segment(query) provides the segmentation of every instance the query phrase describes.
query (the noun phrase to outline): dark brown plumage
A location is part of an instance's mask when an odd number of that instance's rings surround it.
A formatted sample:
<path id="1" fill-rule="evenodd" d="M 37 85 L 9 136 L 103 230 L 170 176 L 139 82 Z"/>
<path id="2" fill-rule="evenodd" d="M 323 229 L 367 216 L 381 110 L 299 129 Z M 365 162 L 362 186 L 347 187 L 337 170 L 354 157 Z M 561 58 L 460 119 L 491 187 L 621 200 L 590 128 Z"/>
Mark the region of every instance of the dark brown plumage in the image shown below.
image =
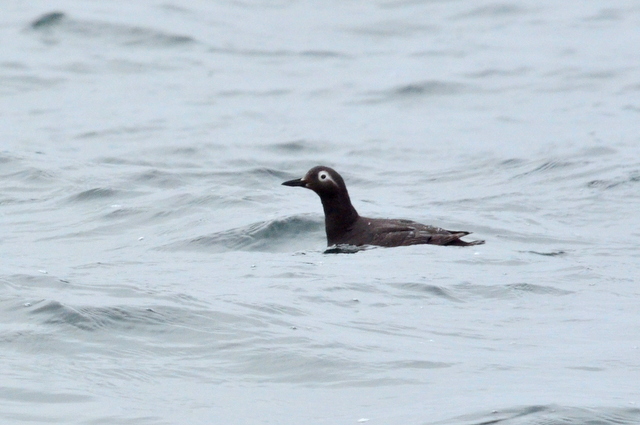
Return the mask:
<path id="1" fill-rule="evenodd" d="M 399 219 L 377 219 L 361 217 L 351 203 L 345 182 L 339 174 L 331 168 L 323 166 L 316 166 L 307 172 L 303 178 L 287 181 L 281 184 L 288 186 L 298 186 L 310 189 L 319 195 L 324 209 L 325 217 L 325 224 L 328 246 L 340 244 L 346 244 L 358 246 L 365 245 L 372 245 L 390 247 L 424 244 L 464 246 L 483 244 L 482 240 L 467 242 L 459 239 L 471 233 L 464 231 L 452 231 L 407 220 Z"/>

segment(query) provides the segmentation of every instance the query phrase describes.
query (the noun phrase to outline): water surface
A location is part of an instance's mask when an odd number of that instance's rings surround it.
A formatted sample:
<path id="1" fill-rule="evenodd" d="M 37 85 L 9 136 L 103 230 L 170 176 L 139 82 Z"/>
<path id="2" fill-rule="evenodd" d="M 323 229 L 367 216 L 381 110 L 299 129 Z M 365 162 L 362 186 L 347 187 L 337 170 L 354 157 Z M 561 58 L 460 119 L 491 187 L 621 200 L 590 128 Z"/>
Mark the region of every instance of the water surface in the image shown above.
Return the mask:
<path id="1" fill-rule="evenodd" d="M 115 5 L 69 0 L 6 4 L 0 29 L 5 44 L 0 62 L 0 224 L 0 324 L 0 415 L 6 423 L 159 424 L 208 423 L 535 424 L 634 424 L 640 422 L 639 202 L 640 198 L 639 78 L 640 10 L 634 1 L 566 3 L 550 2 L 407 1 L 353 2 L 147 2 Z M 355 254 L 327 255 L 320 202 L 312 192 L 279 185 L 321 163 L 343 174 L 356 208 L 365 216 L 406 218 L 447 228 L 469 230 L 487 245 L 466 248 L 425 246 L 365 250 Z"/>

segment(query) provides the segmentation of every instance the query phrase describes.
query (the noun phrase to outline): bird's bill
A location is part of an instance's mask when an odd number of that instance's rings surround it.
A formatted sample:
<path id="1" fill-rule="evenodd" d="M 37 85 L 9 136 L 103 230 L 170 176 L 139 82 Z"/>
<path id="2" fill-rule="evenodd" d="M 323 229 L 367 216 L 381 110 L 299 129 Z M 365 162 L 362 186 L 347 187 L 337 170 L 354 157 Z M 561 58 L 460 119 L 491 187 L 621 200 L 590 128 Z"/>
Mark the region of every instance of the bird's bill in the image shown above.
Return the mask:
<path id="1" fill-rule="evenodd" d="M 307 182 L 300 178 L 301 179 L 296 179 L 283 182 L 282 185 L 295 187 L 299 186 L 300 187 L 306 187 Z"/>

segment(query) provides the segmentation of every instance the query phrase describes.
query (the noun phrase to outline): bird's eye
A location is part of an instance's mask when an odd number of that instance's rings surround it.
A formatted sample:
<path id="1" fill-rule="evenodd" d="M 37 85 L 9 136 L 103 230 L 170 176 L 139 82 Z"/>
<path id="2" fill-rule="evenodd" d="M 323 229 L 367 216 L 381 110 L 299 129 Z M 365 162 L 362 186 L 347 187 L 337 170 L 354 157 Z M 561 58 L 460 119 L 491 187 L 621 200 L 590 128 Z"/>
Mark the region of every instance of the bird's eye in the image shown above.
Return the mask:
<path id="1" fill-rule="evenodd" d="M 325 180 L 328 176 L 326 172 L 323 171 L 319 173 L 319 179 L 321 180 Z"/>

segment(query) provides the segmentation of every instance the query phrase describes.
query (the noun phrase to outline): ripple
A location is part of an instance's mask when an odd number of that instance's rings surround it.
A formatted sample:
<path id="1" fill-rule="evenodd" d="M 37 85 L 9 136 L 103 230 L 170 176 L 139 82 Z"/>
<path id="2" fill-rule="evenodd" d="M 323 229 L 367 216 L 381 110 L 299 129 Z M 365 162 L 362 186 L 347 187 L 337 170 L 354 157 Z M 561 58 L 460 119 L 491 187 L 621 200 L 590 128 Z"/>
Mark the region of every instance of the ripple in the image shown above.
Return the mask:
<path id="1" fill-rule="evenodd" d="M 425 98 L 437 96 L 451 96 L 466 93 L 473 91 L 472 86 L 465 84 L 453 82 L 434 80 L 430 80 L 402 85 L 381 91 L 374 91 L 367 93 L 365 99 L 362 103 L 381 103 L 391 101 Z"/>
<path id="2" fill-rule="evenodd" d="M 45 391 L 27 390 L 23 388 L 11 387 L 7 387 L 3 385 L 0 389 L 0 399 L 7 401 L 18 401 L 24 403 L 45 403 L 60 404 L 85 402 L 92 401 L 93 397 L 85 394 L 57 391 Z M 43 422 L 50 422 L 50 418 L 43 419 Z"/>
<path id="3" fill-rule="evenodd" d="M 490 5 L 477 8 L 468 12 L 459 14 L 452 19 L 485 17 L 496 17 L 513 16 L 525 14 L 529 12 L 529 10 L 523 7 L 510 4 L 502 4 L 499 3 Z"/>
<path id="4" fill-rule="evenodd" d="M 428 284 L 416 282 L 407 282 L 405 283 L 397 283 L 391 284 L 391 286 L 410 292 L 423 295 L 432 296 L 458 302 L 462 301 L 450 293 L 451 291 L 445 288 L 439 286 Z M 412 295 L 413 298 L 416 295 Z"/>
<path id="5" fill-rule="evenodd" d="M 160 247 L 160 249 L 177 250 L 198 250 L 218 252 L 239 251 L 278 252 L 294 252 L 296 246 L 309 246 L 309 241 L 295 243 L 301 235 L 308 235 L 321 232 L 322 228 L 322 221 L 302 216 L 293 216 L 284 218 L 260 222 L 245 226 L 219 232 L 209 235 L 178 242 Z"/>
<path id="6" fill-rule="evenodd" d="M 32 310 L 30 314 L 46 316 L 44 323 L 48 324 L 65 325 L 69 325 L 87 331 L 93 331 L 102 328 L 107 328 L 112 329 L 116 328 L 123 329 L 132 328 L 139 324 L 160 324 L 164 322 L 158 314 L 151 309 L 139 309 L 120 307 L 74 307 L 63 304 L 57 301 L 48 301 L 43 305 Z"/>
<path id="7" fill-rule="evenodd" d="M 550 160 L 552 161 L 546 161 L 532 169 L 519 174 L 513 176 L 514 179 L 521 178 L 534 174 L 539 174 L 551 172 L 556 171 L 560 169 L 570 168 L 575 167 L 579 163 L 570 161 Z"/>
<path id="8" fill-rule="evenodd" d="M 52 12 L 45 14 L 33 21 L 30 27 L 34 29 L 39 29 L 56 25 L 60 24 L 63 19 L 65 18 L 65 14 L 61 12 Z"/>
<path id="9" fill-rule="evenodd" d="M 120 191 L 114 189 L 106 188 L 95 188 L 86 190 L 79 193 L 70 197 L 68 201 L 75 202 L 82 202 L 94 200 L 99 199 L 111 198 L 120 194 Z"/>
<path id="10" fill-rule="evenodd" d="M 533 425 L 582 425 L 586 424 L 611 425 L 630 425 L 640 423 L 640 408 L 606 408 L 593 409 L 568 407 L 553 405 L 534 405 L 516 408 L 497 410 L 490 413 L 475 415 L 467 415 L 434 424 L 449 424 L 453 423 L 463 425 L 487 425 L 491 424 L 514 425 L 528 424 Z"/>
<path id="11" fill-rule="evenodd" d="M 30 25 L 31 29 L 40 33 L 45 37 L 43 41 L 50 43 L 59 43 L 59 39 L 53 37 L 71 35 L 80 37 L 84 40 L 89 39 L 102 39 L 106 41 L 110 40 L 125 46 L 164 47 L 170 47 L 193 43 L 194 39 L 188 36 L 168 33 L 142 27 L 115 24 L 98 21 L 75 19 L 71 18 L 62 12 L 56 11 L 47 13 L 36 19 Z"/>
<path id="12" fill-rule="evenodd" d="M 321 151 L 320 146 L 317 142 L 306 140 L 296 140 L 292 141 L 277 143 L 270 145 L 266 147 L 267 150 L 275 152 L 288 153 L 298 153 L 311 152 L 316 153 Z"/>
<path id="13" fill-rule="evenodd" d="M 537 255 L 546 256 L 552 256 L 550 257 L 558 256 L 562 256 L 566 254 L 566 251 L 559 250 L 559 251 L 540 252 L 536 251 L 524 251 L 526 252 Z"/>
<path id="14" fill-rule="evenodd" d="M 624 186 L 632 184 L 637 184 L 640 180 L 640 171 L 633 171 L 627 176 L 614 179 L 600 179 L 592 180 L 587 183 L 587 187 L 596 189 L 607 190 L 616 188 L 620 186 Z"/>
<path id="15" fill-rule="evenodd" d="M 159 188 L 175 188 L 184 186 L 186 184 L 183 178 L 178 174 L 156 169 L 152 169 L 139 174 L 133 180 L 139 183 L 148 185 Z"/>

